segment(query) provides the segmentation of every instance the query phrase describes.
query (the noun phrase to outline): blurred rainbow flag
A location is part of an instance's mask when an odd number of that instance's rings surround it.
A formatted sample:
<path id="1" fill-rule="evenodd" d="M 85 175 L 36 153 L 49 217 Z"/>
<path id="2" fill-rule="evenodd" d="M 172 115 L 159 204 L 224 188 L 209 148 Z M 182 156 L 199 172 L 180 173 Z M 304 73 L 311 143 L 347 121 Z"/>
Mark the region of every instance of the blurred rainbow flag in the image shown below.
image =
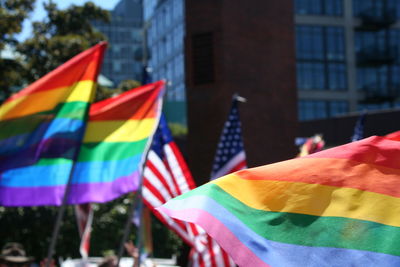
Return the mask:
<path id="1" fill-rule="evenodd" d="M 83 142 L 74 171 L 69 199 L 69 204 L 77 204 L 89 202 L 106 202 L 118 197 L 123 194 L 136 190 L 139 184 L 139 180 L 146 154 L 147 149 L 149 149 L 151 138 L 157 127 L 161 112 L 164 89 L 164 81 L 159 81 L 126 92 L 118 96 L 95 103 L 90 107 L 90 116 Z"/>
<path id="2" fill-rule="evenodd" d="M 0 109 L 0 205 L 11 206 L 60 205 L 63 197 L 68 179 L 82 139 L 85 127 L 89 106 L 95 92 L 96 82 L 105 49 L 107 43 L 101 43 L 81 53 L 21 91 L 12 96 L 4 102 Z"/>
<path id="3" fill-rule="evenodd" d="M 234 173 L 208 183 L 166 203 L 160 210 L 175 218 L 198 224 L 206 230 L 232 257 L 238 266 L 400 266 L 400 168 L 399 164 L 400 152 L 400 142 L 380 137 L 371 137 L 362 140 L 299 158 Z"/>

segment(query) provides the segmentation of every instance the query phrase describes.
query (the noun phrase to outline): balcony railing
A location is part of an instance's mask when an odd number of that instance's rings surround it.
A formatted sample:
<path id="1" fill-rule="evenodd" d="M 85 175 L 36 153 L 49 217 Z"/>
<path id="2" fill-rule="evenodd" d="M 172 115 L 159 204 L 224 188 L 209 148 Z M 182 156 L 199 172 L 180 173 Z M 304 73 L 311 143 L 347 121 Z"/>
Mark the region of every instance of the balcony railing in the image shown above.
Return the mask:
<path id="1" fill-rule="evenodd" d="M 370 66 L 390 65 L 395 63 L 398 59 L 399 52 L 398 51 L 399 47 L 395 45 L 391 45 L 386 48 L 386 49 L 374 47 L 367 47 L 362 49 L 356 53 L 357 61 L 358 66 L 362 67 L 363 66 L 367 67 Z"/>
<path id="2" fill-rule="evenodd" d="M 369 8 L 359 14 L 359 16 L 361 19 L 361 25 L 357 26 L 357 30 L 375 31 L 390 27 L 392 25 L 397 21 L 396 10 L 392 8 Z"/>

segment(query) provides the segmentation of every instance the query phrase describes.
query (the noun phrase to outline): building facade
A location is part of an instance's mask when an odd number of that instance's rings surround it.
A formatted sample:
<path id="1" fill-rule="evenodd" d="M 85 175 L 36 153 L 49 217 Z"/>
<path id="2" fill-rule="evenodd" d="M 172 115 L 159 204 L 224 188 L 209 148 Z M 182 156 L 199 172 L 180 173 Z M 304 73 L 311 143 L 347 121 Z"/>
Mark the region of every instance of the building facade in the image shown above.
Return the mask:
<path id="1" fill-rule="evenodd" d="M 137 57 L 137 53 L 143 45 L 142 23 L 143 21 L 143 9 L 141 0 L 121 0 L 111 12 L 111 22 L 109 23 L 93 22 L 93 25 L 100 31 L 107 36 L 109 44 L 102 67 L 101 73 L 113 82 L 116 87 L 122 80 L 134 80 L 141 81 L 142 77 L 142 61 Z"/>
<path id="2" fill-rule="evenodd" d="M 236 93 L 248 100 L 239 106 L 244 145 L 248 166 L 252 167 L 292 158 L 298 153 L 294 143 L 297 132 L 297 101 L 295 83 L 295 63 L 293 0 L 255 0 L 251 1 L 235 0 L 185 0 L 186 14 L 185 18 L 186 30 L 186 62 L 185 67 L 188 110 L 188 128 L 187 145 L 188 163 L 197 183 L 201 184 L 209 180 L 214 156 L 224 123 L 228 115 L 232 97 Z"/>
<path id="3" fill-rule="evenodd" d="M 186 127 L 186 97 L 184 63 L 184 35 L 185 31 L 184 14 L 184 0 L 149 0 L 144 2 L 144 22 L 147 38 L 147 45 L 151 54 L 148 64 L 153 80 L 165 79 L 167 83 L 166 101 L 164 103 L 164 111 L 169 122 L 178 123 Z"/>
<path id="4" fill-rule="evenodd" d="M 400 4 L 398 0 L 294 0 L 295 6 L 296 41 L 296 66 L 298 95 L 299 99 L 298 108 L 299 120 L 321 119 L 356 111 L 367 110 L 379 110 L 400 106 L 400 60 L 399 56 L 400 34 Z"/>

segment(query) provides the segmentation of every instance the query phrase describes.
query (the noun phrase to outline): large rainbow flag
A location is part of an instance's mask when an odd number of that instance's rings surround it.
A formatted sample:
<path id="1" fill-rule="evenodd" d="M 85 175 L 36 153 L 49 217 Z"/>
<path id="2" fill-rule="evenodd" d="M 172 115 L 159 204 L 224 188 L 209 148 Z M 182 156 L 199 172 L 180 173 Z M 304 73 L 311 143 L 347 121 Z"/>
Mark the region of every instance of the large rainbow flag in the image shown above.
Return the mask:
<path id="1" fill-rule="evenodd" d="M 13 206 L 57 205 L 61 204 L 67 182 L 83 136 L 89 105 L 95 92 L 96 81 L 106 45 L 105 43 L 101 43 L 83 52 L 32 84 L 9 98 L 0 108 L 0 205 Z"/>
<path id="2" fill-rule="evenodd" d="M 239 266 L 250 266 L 254 267 L 273 266 L 400 266 L 400 142 L 378 137 L 371 137 L 366 139 L 299 158 L 265 166 L 240 171 L 213 181 L 172 200 L 159 209 L 175 218 L 199 224 L 228 252 Z"/>
<path id="3" fill-rule="evenodd" d="M 90 202 L 104 202 L 109 201 L 123 194 L 137 190 L 140 176 L 145 158 L 146 152 L 150 145 L 150 140 L 156 129 L 160 118 L 164 88 L 164 81 L 159 81 L 126 92 L 116 97 L 107 99 L 91 105 L 89 121 L 82 145 L 74 171 L 69 199 L 69 204 L 76 204 Z"/>

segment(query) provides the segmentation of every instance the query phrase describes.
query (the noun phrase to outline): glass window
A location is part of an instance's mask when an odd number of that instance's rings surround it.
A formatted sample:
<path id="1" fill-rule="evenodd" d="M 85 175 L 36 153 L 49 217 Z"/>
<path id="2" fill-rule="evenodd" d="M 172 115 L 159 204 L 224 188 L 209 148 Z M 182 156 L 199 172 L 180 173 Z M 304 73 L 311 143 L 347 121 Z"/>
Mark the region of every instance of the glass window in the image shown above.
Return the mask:
<path id="1" fill-rule="evenodd" d="M 166 67 L 166 79 L 171 82 L 173 78 L 172 71 L 172 64 L 171 62 L 167 64 Z"/>
<path id="2" fill-rule="evenodd" d="M 303 62 L 297 64 L 297 85 L 298 89 L 305 90 L 318 90 L 325 89 L 325 84 L 324 65 L 321 63 L 303 63 Z"/>
<path id="3" fill-rule="evenodd" d="M 118 61 L 114 61 L 113 64 L 113 72 L 119 72 L 121 69 L 121 63 Z"/>
<path id="4" fill-rule="evenodd" d="M 344 31 L 343 27 L 328 27 L 303 25 L 296 27 L 296 47 L 297 69 L 297 88 L 301 90 L 346 90 L 347 86 L 347 77 L 345 59 L 345 48 Z"/>
<path id="5" fill-rule="evenodd" d="M 303 121 L 305 120 L 322 119 L 334 116 L 341 114 L 347 113 L 349 109 L 347 101 L 337 100 L 325 101 L 327 100 L 299 100 L 299 120 Z"/>
<path id="6" fill-rule="evenodd" d="M 295 10 L 296 14 L 301 15 L 321 15 L 342 16 L 343 14 L 343 0 L 295 0 Z"/>
<path id="7" fill-rule="evenodd" d="M 165 19 L 166 27 L 169 27 L 171 23 L 172 20 L 171 15 L 172 15 L 171 12 L 171 8 L 169 4 L 168 6 L 168 2 L 165 7 Z"/>
<path id="8" fill-rule="evenodd" d="M 327 110 L 326 106 L 325 101 L 319 100 L 300 100 L 299 105 L 299 119 L 302 120 L 322 119 L 327 117 Z"/>
<path id="9" fill-rule="evenodd" d="M 345 47 L 344 32 L 344 28 L 342 27 L 326 27 L 325 29 L 326 43 L 326 56 L 328 60 L 339 60 L 343 61 L 345 58 Z"/>
<path id="10" fill-rule="evenodd" d="M 166 55 L 167 57 L 171 55 L 172 49 L 172 37 L 171 35 L 167 35 L 165 39 L 166 53 Z"/>
<path id="11" fill-rule="evenodd" d="M 399 18 L 400 16 L 400 6 L 398 0 L 353 0 L 353 12 L 355 16 L 358 16 L 366 12 L 371 13 L 375 15 L 385 15 L 386 10 L 387 11 L 393 11 L 397 18 Z"/>
<path id="12" fill-rule="evenodd" d="M 330 101 L 328 102 L 329 108 L 329 116 L 335 116 L 347 113 L 349 111 L 348 102 L 346 101 Z"/>
<path id="13" fill-rule="evenodd" d="M 296 26 L 296 54 L 298 59 L 323 59 L 324 55 L 323 46 L 323 36 L 322 27 L 316 26 Z"/>
<path id="14" fill-rule="evenodd" d="M 346 71 L 345 64 L 341 63 L 329 63 L 328 66 L 328 78 L 329 82 L 327 83 L 328 87 L 328 89 L 333 90 L 345 90 L 347 86 Z"/>

